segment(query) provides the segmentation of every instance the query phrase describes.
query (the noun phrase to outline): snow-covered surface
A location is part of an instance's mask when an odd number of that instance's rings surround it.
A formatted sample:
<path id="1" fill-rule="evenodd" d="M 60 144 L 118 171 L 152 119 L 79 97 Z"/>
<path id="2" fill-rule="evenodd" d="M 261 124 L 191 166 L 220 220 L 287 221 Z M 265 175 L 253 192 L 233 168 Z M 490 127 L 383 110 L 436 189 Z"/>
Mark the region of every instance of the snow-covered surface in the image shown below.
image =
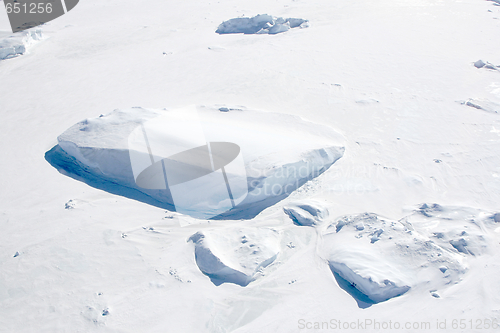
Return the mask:
<path id="1" fill-rule="evenodd" d="M 265 208 L 286 197 L 307 181 L 319 176 L 344 154 L 343 138 L 331 128 L 302 120 L 298 117 L 281 114 L 240 109 L 220 112 L 223 107 L 200 107 L 197 113 L 202 126 L 193 126 L 189 121 L 182 135 L 167 127 L 169 122 L 177 126 L 175 115 L 177 111 L 158 110 L 135 108 L 123 110 L 116 110 L 109 114 L 79 122 L 58 137 L 58 145 L 62 150 L 52 149 L 56 152 L 47 160 L 63 172 L 77 176 L 87 183 L 95 181 L 102 186 L 105 182 L 121 185 L 128 189 L 123 189 L 123 195 L 127 196 L 130 189 L 138 190 L 159 202 L 158 206 L 165 204 L 167 208 L 175 203 L 175 210 L 199 218 L 209 218 L 217 215 L 217 205 L 227 198 L 227 189 L 225 184 L 214 187 L 213 183 L 190 181 L 182 189 L 185 199 L 173 198 L 175 186 L 171 186 L 169 191 L 145 189 L 137 185 L 134 178 L 132 158 L 142 153 L 149 162 L 148 152 L 139 153 L 130 144 L 129 138 L 135 129 L 140 129 L 141 124 L 150 121 L 154 124 L 159 117 L 165 117 L 166 123 L 159 128 L 158 149 L 152 144 L 153 154 L 160 150 L 164 153 L 158 159 L 171 156 L 173 152 L 180 152 L 188 149 L 192 144 L 193 138 L 203 131 L 202 141 L 213 142 L 230 142 L 239 145 L 246 173 L 243 185 L 249 192 L 235 203 L 240 204 L 228 213 L 234 218 L 246 218 L 254 216 Z M 184 121 L 183 116 L 185 109 L 181 109 L 179 118 Z M 231 179 L 233 173 L 229 169 L 226 176 Z M 150 133 L 149 143 L 153 141 Z M 68 157 L 75 158 L 72 162 Z M 139 131 L 141 138 L 143 133 Z"/>
<path id="2" fill-rule="evenodd" d="M 297 18 L 288 18 L 276 17 L 266 14 L 260 14 L 250 18 L 246 17 L 235 18 L 222 22 L 217 29 L 216 32 L 220 34 L 230 34 L 234 33 L 253 34 L 276 34 L 288 31 L 292 28 L 303 28 L 308 27 L 308 20 Z"/>
<path id="3" fill-rule="evenodd" d="M 0 60 L 10 59 L 24 54 L 28 51 L 31 46 L 36 43 L 43 39 L 42 29 L 38 28 L 34 28 L 29 30 L 16 33 L 13 34 L 5 31 L 0 31 Z"/>
<path id="4" fill-rule="evenodd" d="M 401 328 L 400 332 L 487 332 L 487 320 L 500 320 L 500 206 L 500 115 L 460 103 L 472 99 L 500 103 L 500 71 L 473 66 L 478 59 L 499 66 L 500 8 L 495 1 L 367 0 L 187 1 L 84 0 L 69 13 L 44 25 L 44 33 L 51 36 L 24 56 L 0 62 L 0 141 L 2 156 L 0 160 L 0 332 L 313 332 L 315 324 L 375 320 L 380 323 L 430 323 L 430 330 Z M 57 144 L 56 137 L 81 120 L 136 106 L 153 109 L 174 109 L 191 104 L 213 105 L 217 108 L 260 110 L 293 116 L 330 127 L 345 136 L 345 154 L 327 170 L 251 220 L 199 220 L 90 186 L 60 174 L 43 156 Z M 274 229 L 280 234 L 279 255 L 244 287 L 234 283 L 215 285 L 196 263 L 196 244 L 187 240 L 197 232 L 230 236 L 245 228 Z M 228 18 L 252 17 L 260 13 L 309 19 L 310 27 L 270 36 L 214 33 L 217 26 Z M 329 211 L 329 215 L 310 227 L 298 226 L 282 209 L 313 200 Z M 361 291 L 333 272 L 331 263 L 345 264 L 336 270 L 364 288 L 364 293 L 392 298 L 370 303 Z M 364 231 L 348 223 L 336 233 L 337 222 L 345 217 L 362 219 Z M 220 256 L 225 263 L 244 263 L 246 258 L 228 252 Z M 472 329 L 453 329 L 453 320 L 474 323 Z M 0 9 L 0 31 L 10 28 L 5 12 Z M 385 332 L 373 327 L 344 330 L 352 332 Z M 374 213 L 378 220 L 365 221 L 364 212 Z M 370 227 L 385 231 L 373 236 Z M 446 319 L 446 329 L 436 329 Z M 406 253 L 397 244 L 409 246 Z"/>

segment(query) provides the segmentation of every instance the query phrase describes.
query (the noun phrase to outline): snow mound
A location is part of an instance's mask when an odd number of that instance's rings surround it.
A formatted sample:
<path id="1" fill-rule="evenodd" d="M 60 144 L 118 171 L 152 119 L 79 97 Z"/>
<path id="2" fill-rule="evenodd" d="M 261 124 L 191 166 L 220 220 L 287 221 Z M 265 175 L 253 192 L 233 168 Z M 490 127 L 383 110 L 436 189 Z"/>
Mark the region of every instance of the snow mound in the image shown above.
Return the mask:
<path id="1" fill-rule="evenodd" d="M 3 60 L 13 58 L 25 54 L 30 46 L 39 41 L 43 39 L 42 30 L 40 29 L 34 29 L 30 30 L 21 32 L 4 36 L 0 32 L 0 60 Z"/>
<path id="2" fill-rule="evenodd" d="M 306 202 L 296 203 L 292 203 L 288 205 L 283 208 L 284 211 L 296 225 L 303 226 L 313 226 L 318 224 L 324 219 L 328 217 L 329 213 L 327 208 L 320 203 L 311 200 Z"/>
<path id="3" fill-rule="evenodd" d="M 382 302 L 405 293 L 412 288 L 421 287 L 437 290 L 449 284 L 458 282 L 463 274 L 467 271 L 463 255 L 448 247 L 442 247 L 429 238 L 415 231 L 411 224 L 407 221 L 392 221 L 370 213 L 342 217 L 328 227 L 323 237 L 322 252 L 334 274 L 347 282 L 346 290 L 357 300 L 360 306 Z"/>
<path id="4" fill-rule="evenodd" d="M 215 33 L 224 34 L 240 33 L 249 34 L 276 34 L 288 31 L 289 29 L 298 27 L 303 28 L 308 27 L 308 21 L 300 18 L 286 18 L 276 17 L 266 14 L 261 14 L 251 18 L 241 17 L 243 18 L 233 18 L 220 24 Z"/>
<path id="5" fill-rule="evenodd" d="M 188 241 L 192 241 L 195 245 L 195 260 L 200 270 L 211 279 L 214 284 L 219 285 L 223 283 L 232 283 L 244 286 L 255 280 L 265 267 L 269 266 L 277 257 L 280 251 L 280 234 L 276 230 L 267 228 L 241 228 L 237 229 L 213 230 L 206 230 L 195 234 L 190 237 Z"/>
<path id="6" fill-rule="evenodd" d="M 483 98 L 479 98 L 475 99 L 469 99 L 469 100 L 465 102 L 465 105 L 481 110 L 492 113 L 500 113 L 500 104 Z"/>
<path id="7" fill-rule="evenodd" d="M 283 199 L 306 182 L 320 175 L 344 154 L 343 138 L 331 128 L 305 121 L 298 117 L 282 114 L 230 108 L 222 112 L 220 107 L 193 107 L 169 111 L 138 108 L 118 110 L 94 119 L 87 119 L 73 126 L 58 137 L 59 144 L 46 154 L 46 159 L 63 173 L 101 189 L 201 219 L 252 218 L 266 208 Z M 171 173 L 160 172 L 163 159 L 197 146 L 207 145 L 207 141 L 210 145 L 224 143 L 230 153 L 234 153 L 236 166 L 226 165 L 223 174 L 215 157 L 212 163 L 210 174 L 191 180 L 182 179 L 182 173 L 175 179 L 171 178 Z M 144 179 L 142 170 L 149 167 L 154 168 L 158 164 L 160 181 L 151 185 L 152 179 Z M 200 120 L 192 125 L 187 115 L 194 110 Z M 135 136 L 143 140 L 142 146 L 131 141 Z M 149 142 L 147 150 L 144 141 L 146 131 Z M 167 123 L 158 124 L 158 119 L 166 119 Z M 153 137 L 161 144 L 154 145 Z M 179 168 L 179 173 L 187 168 Z M 183 127 L 176 124 L 189 124 Z"/>

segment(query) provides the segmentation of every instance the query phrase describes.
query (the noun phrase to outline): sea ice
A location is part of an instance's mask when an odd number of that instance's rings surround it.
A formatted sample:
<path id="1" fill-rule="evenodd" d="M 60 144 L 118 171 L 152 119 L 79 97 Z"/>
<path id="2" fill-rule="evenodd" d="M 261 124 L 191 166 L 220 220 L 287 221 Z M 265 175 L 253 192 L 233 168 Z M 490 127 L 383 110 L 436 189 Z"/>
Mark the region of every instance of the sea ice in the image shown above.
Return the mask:
<path id="1" fill-rule="evenodd" d="M 276 34 L 288 31 L 289 29 L 298 27 L 303 28 L 308 27 L 308 21 L 300 18 L 286 18 L 276 17 L 266 14 L 261 14 L 250 18 L 244 17 L 227 20 L 220 24 L 215 33 L 224 34 L 240 33 L 249 34 Z"/>

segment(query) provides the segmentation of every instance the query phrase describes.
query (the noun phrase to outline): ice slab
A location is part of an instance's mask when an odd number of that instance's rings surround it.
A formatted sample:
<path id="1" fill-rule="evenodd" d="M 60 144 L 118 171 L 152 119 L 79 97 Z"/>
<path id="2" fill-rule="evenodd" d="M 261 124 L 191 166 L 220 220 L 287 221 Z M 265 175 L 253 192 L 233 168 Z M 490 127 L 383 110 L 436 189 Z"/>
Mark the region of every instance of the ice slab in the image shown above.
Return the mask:
<path id="1" fill-rule="evenodd" d="M 25 54 L 28 50 L 30 46 L 43 39 L 42 30 L 40 29 L 33 29 L 21 32 L 12 34 L 4 33 L 0 32 L 0 60 L 8 59 L 20 56 Z"/>
<path id="2" fill-rule="evenodd" d="M 137 108 L 118 110 L 94 119 L 87 119 L 73 126 L 58 137 L 59 144 L 46 154 L 46 159 L 61 171 L 98 188 L 198 218 L 249 218 L 286 197 L 296 189 L 324 172 L 344 154 L 343 137 L 329 127 L 309 122 L 298 117 L 282 114 L 249 110 L 240 108 L 200 107 L 192 107 L 169 111 Z M 195 122 L 190 116 L 194 108 L 198 116 Z M 209 158 L 194 161 L 189 160 L 192 156 Z"/>
<path id="3" fill-rule="evenodd" d="M 431 290 L 437 290 L 447 285 L 459 282 L 467 269 L 464 255 L 449 246 L 443 246 L 429 237 L 418 232 L 406 218 L 400 221 L 392 221 L 371 213 L 345 216 L 338 219 L 327 228 L 323 237 L 322 251 L 325 258 L 328 262 L 333 273 L 347 282 L 346 290 L 357 300 L 360 307 L 365 307 L 371 304 L 379 303 L 404 294 L 413 288 L 427 288 Z"/>
<path id="4" fill-rule="evenodd" d="M 308 27 L 308 21 L 300 18 L 286 18 L 276 17 L 266 14 L 261 14 L 250 18 L 246 17 L 235 18 L 222 22 L 217 29 L 215 33 L 224 34 L 242 33 L 245 34 L 276 34 L 288 31 L 289 29 L 298 27 L 303 28 Z"/>

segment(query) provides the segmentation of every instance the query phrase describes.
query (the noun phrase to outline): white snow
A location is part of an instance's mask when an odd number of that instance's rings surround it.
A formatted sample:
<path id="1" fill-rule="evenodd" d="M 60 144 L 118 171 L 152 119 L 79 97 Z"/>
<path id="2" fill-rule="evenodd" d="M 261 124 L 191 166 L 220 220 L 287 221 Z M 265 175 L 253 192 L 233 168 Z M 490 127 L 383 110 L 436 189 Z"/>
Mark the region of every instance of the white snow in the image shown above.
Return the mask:
<path id="1" fill-rule="evenodd" d="M 25 54 L 33 44 L 43 39 L 42 30 L 38 28 L 32 29 L 12 34 L 6 32 L 0 31 L 0 60 L 10 59 Z"/>
<path id="2" fill-rule="evenodd" d="M 500 104 L 500 72 L 492 67 L 500 65 L 500 1 L 426 0 L 301 0 L 179 1 L 85 0 L 65 15 L 42 26 L 44 35 L 51 35 L 22 56 L 0 62 L 0 327 L 1 332 L 213 332 L 387 332 L 381 327 L 358 327 L 358 322 L 399 323 L 401 332 L 491 332 L 491 322 L 500 323 L 500 120 L 496 104 Z M 212 135 L 226 134 L 225 121 L 238 125 L 238 131 L 228 133 L 249 143 L 250 155 L 257 159 L 244 161 L 259 170 L 247 176 L 270 185 L 278 183 L 273 170 L 307 161 L 318 166 L 327 162 L 318 152 L 328 146 L 345 147 L 344 155 L 321 174 L 293 190 L 288 197 L 221 220 L 203 220 L 186 215 L 136 189 L 123 187 L 124 179 L 111 179 L 125 174 L 127 135 L 142 120 L 189 105 L 206 105 L 205 112 L 219 127 Z M 306 29 L 295 28 L 275 35 L 215 34 L 218 24 L 231 18 L 250 18 L 259 13 L 308 19 L 312 25 Z M 11 37 L 9 21 L 0 0 L 0 39 Z M 53 150 L 58 135 L 85 119 L 61 140 L 64 149 Z M 196 264 L 221 276 L 220 280 L 212 279 Z M 454 330 L 453 323 L 475 325 Z M 196 249 L 207 256 L 198 263 Z M 49 162 L 61 162 L 59 172 Z M 339 141 L 326 134 L 341 133 Z M 249 245 L 262 248 L 254 255 Z M 194 235 L 204 235 L 196 241 L 187 241 Z"/>
<path id="3" fill-rule="evenodd" d="M 250 18 L 247 17 L 235 18 L 222 22 L 217 29 L 216 32 L 220 34 L 231 34 L 235 33 L 254 34 L 276 34 L 288 31 L 289 29 L 298 27 L 303 28 L 308 27 L 308 20 L 296 18 L 288 18 L 276 17 L 266 14 L 260 14 Z"/>

